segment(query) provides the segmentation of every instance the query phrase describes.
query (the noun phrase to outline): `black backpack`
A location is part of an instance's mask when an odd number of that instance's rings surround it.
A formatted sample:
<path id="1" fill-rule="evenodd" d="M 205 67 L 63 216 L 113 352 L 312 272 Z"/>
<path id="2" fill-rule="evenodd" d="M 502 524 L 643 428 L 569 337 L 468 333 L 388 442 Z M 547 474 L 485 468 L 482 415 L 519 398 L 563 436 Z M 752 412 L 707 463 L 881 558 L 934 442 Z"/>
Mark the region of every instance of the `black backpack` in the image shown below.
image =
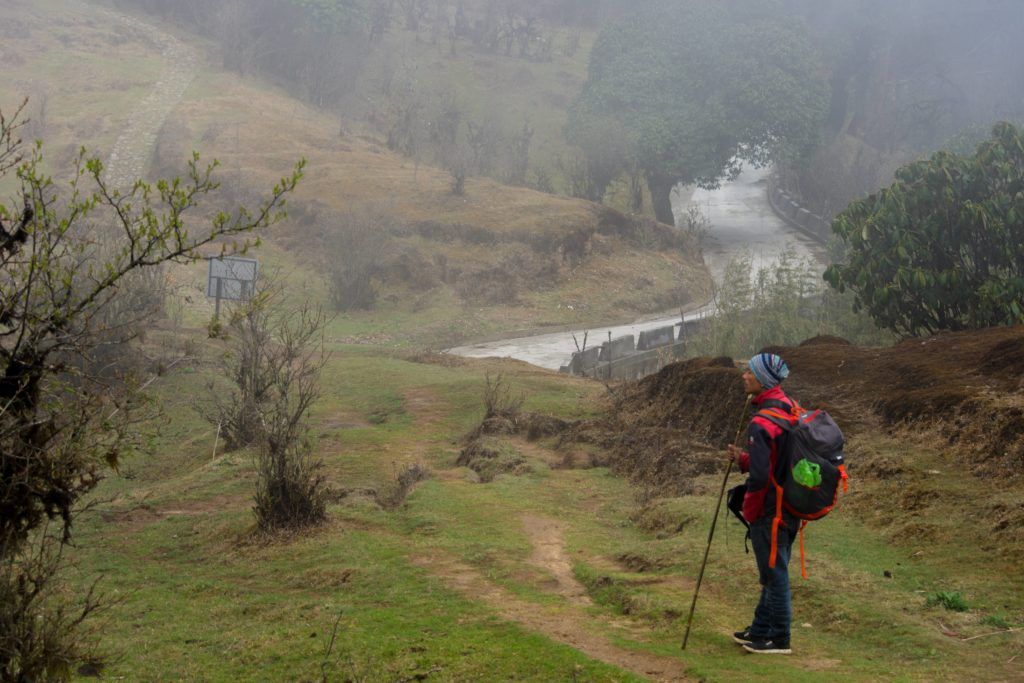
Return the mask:
<path id="1" fill-rule="evenodd" d="M 788 410 L 776 407 L 765 408 L 755 413 L 781 428 L 787 436 L 779 454 L 780 461 L 777 468 L 785 473 L 783 482 L 776 481 L 774 470 L 770 476 L 770 483 L 776 490 L 776 507 L 772 530 L 772 547 L 769 565 L 775 567 L 778 527 L 782 522 L 783 509 L 802 520 L 799 532 L 802 577 L 807 578 L 804 549 L 804 532 L 808 521 L 824 518 L 837 504 L 840 481 L 845 493 L 848 489 L 848 476 L 845 470 L 843 449 L 844 439 L 842 432 L 831 416 L 824 410 L 807 411 L 795 404 Z"/>

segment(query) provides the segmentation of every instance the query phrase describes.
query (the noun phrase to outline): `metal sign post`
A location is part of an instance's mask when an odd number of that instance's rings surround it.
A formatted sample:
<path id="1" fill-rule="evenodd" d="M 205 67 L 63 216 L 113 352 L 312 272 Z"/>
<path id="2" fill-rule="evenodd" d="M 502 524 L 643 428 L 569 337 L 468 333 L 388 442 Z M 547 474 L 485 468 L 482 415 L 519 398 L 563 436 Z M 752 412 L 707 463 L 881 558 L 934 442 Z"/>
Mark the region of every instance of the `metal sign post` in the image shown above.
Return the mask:
<path id="1" fill-rule="evenodd" d="M 252 297 L 255 287 L 255 283 L 258 276 L 259 265 L 257 260 L 253 259 L 230 256 L 212 258 L 208 260 L 208 271 L 207 296 L 215 299 L 215 320 L 219 320 L 220 308 L 222 299 L 238 301 L 245 301 Z"/>

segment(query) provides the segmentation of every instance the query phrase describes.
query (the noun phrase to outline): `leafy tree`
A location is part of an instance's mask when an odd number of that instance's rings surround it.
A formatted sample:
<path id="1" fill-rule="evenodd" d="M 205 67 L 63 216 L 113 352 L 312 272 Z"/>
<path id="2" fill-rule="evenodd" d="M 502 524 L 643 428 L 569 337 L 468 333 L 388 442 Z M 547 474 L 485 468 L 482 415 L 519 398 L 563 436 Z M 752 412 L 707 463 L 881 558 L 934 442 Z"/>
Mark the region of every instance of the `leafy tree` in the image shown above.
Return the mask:
<path id="1" fill-rule="evenodd" d="M 944 151 L 899 169 L 894 185 L 850 205 L 833 223 L 833 229 L 849 248 L 846 263 L 831 266 L 825 273 L 826 282 L 841 291 L 848 288 L 855 293 L 855 307 L 866 309 L 878 324 L 899 333 L 911 335 L 1024 322 L 1024 261 L 1021 257 L 1021 246 L 1024 242 L 1024 138 L 1014 125 L 1002 122 L 994 127 L 991 138 L 979 146 L 974 156 L 961 156 Z"/>
<path id="2" fill-rule="evenodd" d="M 626 129 L 630 158 L 621 158 L 623 171 L 633 162 L 643 170 L 659 221 L 673 223 L 669 195 L 675 184 L 697 182 L 712 186 L 724 175 L 737 172 L 742 160 L 763 164 L 774 157 L 802 156 L 813 146 L 828 106 L 828 85 L 817 55 L 798 23 L 775 19 L 775 4 L 749 0 L 657 0 L 647 4 L 632 17 L 602 30 L 591 54 L 587 82 L 571 109 L 567 132 L 570 140 L 586 149 L 588 141 Z"/>
<path id="3" fill-rule="evenodd" d="M 64 188 L 41 171 L 41 144 L 26 153 L 20 144 L 18 115 L 9 120 L 0 115 L 0 178 L 13 171 L 20 182 L 24 199 L 17 210 L 0 203 L 0 680 L 47 680 L 67 678 L 78 649 L 74 630 L 97 604 L 88 596 L 76 617 L 51 596 L 63 546 L 70 541 L 75 513 L 84 496 L 100 481 L 105 467 L 116 467 L 122 453 L 133 445 L 128 410 L 136 393 L 112 386 L 89 371 L 91 357 L 111 336 L 103 313 L 132 275 L 168 262 L 194 262 L 202 246 L 269 225 L 278 216 L 286 195 L 301 177 L 301 163 L 253 213 L 241 208 L 233 215 L 218 213 L 205 229 L 190 219 L 199 201 L 219 187 L 212 177 L 213 165 L 203 168 L 194 154 L 186 178 L 150 184 L 138 181 L 123 193 L 107 184 L 102 163 L 81 153 L 70 185 Z M 97 225 L 118 234 L 117 248 L 95 240 Z"/>

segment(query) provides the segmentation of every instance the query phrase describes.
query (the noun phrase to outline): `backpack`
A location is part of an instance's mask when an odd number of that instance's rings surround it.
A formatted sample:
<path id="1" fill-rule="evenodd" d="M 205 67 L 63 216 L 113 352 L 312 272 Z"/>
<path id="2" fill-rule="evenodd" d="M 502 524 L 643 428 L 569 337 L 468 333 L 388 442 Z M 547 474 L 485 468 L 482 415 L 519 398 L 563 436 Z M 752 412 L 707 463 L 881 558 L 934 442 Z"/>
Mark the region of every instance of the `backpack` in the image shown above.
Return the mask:
<path id="1" fill-rule="evenodd" d="M 770 482 L 776 490 L 776 508 L 772 531 L 772 546 L 769 565 L 775 567 L 778 525 L 782 522 L 783 509 L 802 520 L 799 532 L 802 577 L 807 578 L 804 548 L 804 531 L 808 522 L 823 518 L 836 506 L 841 481 L 844 493 L 848 490 L 848 476 L 845 469 L 843 452 L 844 438 L 838 426 L 825 410 L 807 411 L 794 403 L 790 410 L 770 407 L 760 410 L 756 414 L 778 426 L 787 434 L 776 469 L 785 472 L 785 479 L 781 482 L 776 481 L 774 470 L 770 475 Z"/>

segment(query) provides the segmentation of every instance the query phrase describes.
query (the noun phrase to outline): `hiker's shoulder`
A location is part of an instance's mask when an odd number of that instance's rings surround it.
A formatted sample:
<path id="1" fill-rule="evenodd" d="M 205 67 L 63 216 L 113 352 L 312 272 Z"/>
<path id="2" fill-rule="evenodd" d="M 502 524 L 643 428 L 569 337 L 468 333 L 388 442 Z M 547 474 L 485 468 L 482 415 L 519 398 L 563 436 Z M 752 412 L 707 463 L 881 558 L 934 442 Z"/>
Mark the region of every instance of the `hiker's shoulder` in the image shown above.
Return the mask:
<path id="1" fill-rule="evenodd" d="M 783 425 L 790 421 L 788 417 L 797 403 L 786 395 L 780 387 L 775 387 L 760 394 L 755 400 L 756 411 L 751 420 L 751 426 L 760 428 L 773 438 L 783 431 Z"/>
<path id="2" fill-rule="evenodd" d="M 750 424 L 751 429 L 765 432 L 768 436 L 773 438 L 777 436 L 782 432 L 782 428 L 773 419 L 766 415 L 756 414 L 752 418 Z"/>

